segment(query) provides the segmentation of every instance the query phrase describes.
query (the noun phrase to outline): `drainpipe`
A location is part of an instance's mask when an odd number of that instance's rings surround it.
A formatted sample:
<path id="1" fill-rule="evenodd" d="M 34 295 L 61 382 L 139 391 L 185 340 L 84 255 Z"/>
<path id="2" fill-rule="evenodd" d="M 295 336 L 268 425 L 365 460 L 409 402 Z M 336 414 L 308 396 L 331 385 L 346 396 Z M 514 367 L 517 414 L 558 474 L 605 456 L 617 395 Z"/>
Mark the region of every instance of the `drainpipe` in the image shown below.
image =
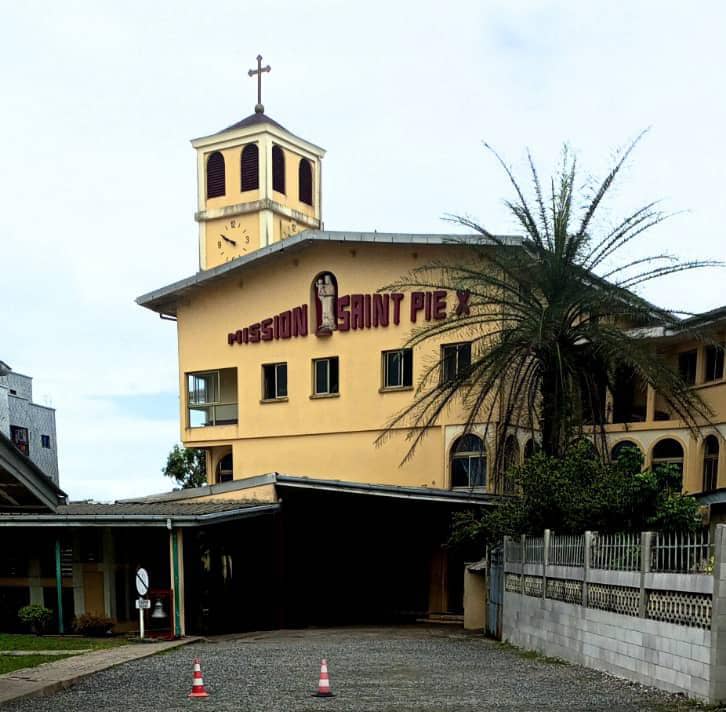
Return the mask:
<path id="1" fill-rule="evenodd" d="M 55 541 L 55 560 L 56 582 L 57 604 L 58 628 L 60 635 L 64 633 L 63 611 L 62 590 L 61 548 L 60 538 L 58 536 Z"/>

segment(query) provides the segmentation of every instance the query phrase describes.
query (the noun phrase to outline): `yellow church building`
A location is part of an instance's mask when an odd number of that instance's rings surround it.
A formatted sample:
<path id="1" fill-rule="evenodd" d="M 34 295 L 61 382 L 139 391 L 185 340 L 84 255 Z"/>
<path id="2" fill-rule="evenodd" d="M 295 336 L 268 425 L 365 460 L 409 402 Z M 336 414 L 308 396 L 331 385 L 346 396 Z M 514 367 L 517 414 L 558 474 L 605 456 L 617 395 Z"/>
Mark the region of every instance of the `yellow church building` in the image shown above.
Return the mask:
<path id="1" fill-rule="evenodd" d="M 216 133 L 191 141 L 196 154 L 199 272 L 137 298 L 137 303 L 177 325 L 181 442 L 206 452 L 208 485 L 105 505 L 70 502 L 22 464 L 17 453 L 0 451 L 0 474 L 16 487 L 41 492 L 20 508 L 0 503 L 0 536 L 13 536 L 16 527 L 29 531 L 29 565 L 0 579 L 0 600 L 57 602 L 59 618 L 69 621 L 73 613 L 94 612 L 114 618 L 118 629 L 134 627 L 133 572 L 140 565 L 151 569 L 174 634 L 218 632 L 281 626 L 458 617 L 462 610 L 464 557 L 480 558 L 481 552 L 453 551 L 446 546 L 452 512 L 494 506 L 510 493 L 492 472 L 496 454 L 485 422 L 465 430 L 466 415 L 455 407 L 445 411 L 411 458 L 406 428 L 386 429 L 391 418 L 411 402 L 421 377 L 435 365 L 445 380 L 470 363 L 472 334 L 462 329 L 458 336 L 407 348 L 407 340 L 415 327 L 468 314 L 469 295 L 441 290 L 398 291 L 390 285 L 421 264 L 472 259 L 470 245 L 495 250 L 483 236 L 330 231 L 323 225 L 323 148 L 290 132 L 265 113 L 259 95 L 255 113 Z M 648 465 L 670 462 L 682 467 L 684 488 L 710 506 L 712 519 L 726 518 L 726 475 L 723 461 L 726 409 L 723 350 L 690 340 L 688 326 L 698 323 L 722 344 L 726 337 L 726 307 L 685 321 L 678 331 L 655 329 L 643 334 L 662 355 L 672 361 L 713 408 L 714 418 L 697 438 L 672 416 L 667 403 L 648 386 L 627 378 L 608 400 L 608 444 L 614 458 L 625 445 L 640 448 Z M 521 462 L 535 447 L 531 432 L 513 432 L 506 444 L 507 462 Z M 520 238 L 502 237 L 516 247 Z"/>

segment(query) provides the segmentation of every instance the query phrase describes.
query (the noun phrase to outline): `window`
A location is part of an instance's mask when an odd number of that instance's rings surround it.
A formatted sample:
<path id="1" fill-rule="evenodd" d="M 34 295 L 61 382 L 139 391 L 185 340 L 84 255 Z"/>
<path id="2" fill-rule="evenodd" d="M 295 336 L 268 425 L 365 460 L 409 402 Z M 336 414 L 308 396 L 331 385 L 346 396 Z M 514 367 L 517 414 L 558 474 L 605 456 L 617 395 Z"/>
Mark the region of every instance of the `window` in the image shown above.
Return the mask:
<path id="1" fill-rule="evenodd" d="M 49 449 L 51 446 L 50 436 L 46 435 L 41 435 L 41 444 L 42 448 Z"/>
<path id="2" fill-rule="evenodd" d="M 442 381 L 450 381 L 463 374 L 471 366 L 471 342 L 460 343 L 441 346 Z"/>
<path id="3" fill-rule="evenodd" d="M 258 189 L 259 185 L 259 150 L 257 144 L 252 143 L 244 147 L 241 154 L 241 190 L 245 191 Z"/>
<path id="4" fill-rule="evenodd" d="M 696 381 L 697 355 L 697 350 L 690 350 L 692 351 L 683 352 L 678 354 L 678 369 L 681 376 L 687 385 L 694 385 Z"/>
<path id="5" fill-rule="evenodd" d="M 705 348 L 705 381 L 711 381 L 722 380 L 724 373 L 724 350 L 722 346 L 710 345 Z"/>
<path id="6" fill-rule="evenodd" d="M 188 424 L 190 428 L 229 424 L 237 424 L 237 378 L 236 369 L 231 368 L 214 371 L 191 373 L 187 374 L 187 390 Z"/>
<path id="7" fill-rule="evenodd" d="M 225 164 L 223 155 L 218 152 L 214 152 L 208 156 L 206 168 L 207 194 L 207 198 L 213 198 L 225 195 Z"/>
<path id="8" fill-rule="evenodd" d="M 407 388 L 412 386 L 412 349 L 400 349 L 398 350 L 383 352 L 383 389 Z"/>
<path id="9" fill-rule="evenodd" d="M 287 363 L 263 364 L 263 401 L 273 401 L 287 398 Z"/>
<path id="10" fill-rule="evenodd" d="M 526 443 L 524 447 L 523 456 L 523 460 L 526 461 L 533 457 L 535 453 L 539 451 L 539 446 L 532 437 Z"/>
<path id="11" fill-rule="evenodd" d="M 334 395 L 339 393 L 339 361 L 338 357 L 328 357 L 330 358 L 317 359 L 313 360 L 313 395 Z"/>
<path id="12" fill-rule="evenodd" d="M 628 450 L 640 452 L 639 447 L 633 442 L 628 440 L 624 440 L 615 444 L 611 452 L 611 458 L 612 462 L 615 462 Z"/>
<path id="13" fill-rule="evenodd" d="M 217 465 L 216 472 L 216 482 L 218 483 L 230 481 L 233 479 L 233 457 L 232 453 L 229 453 L 222 457 Z"/>
<path id="14" fill-rule="evenodd" d="M 272 149 L 272 166 L 273 190 L 284 194 L 286 192 L 285 187 L 285 160 L 283 151 L 280 146 L 274 145 Z"/>
<path id="15" fill-rule="evenodd" d="M 30 437 L 28 429 L 24 427 L 10 425 L 10 431 L 11 439 L 16 448 L 29 457 L 29 449 Z"/>
<path id="16" fill-rule="evenodd" d="M 313 202 L 313 193 L 312 170 L 311 164 L 306 158 L 301 158 L 299 165 L 299 198 L 300 202 L 305 203 L 312 206 Z"/>
<path id="17" fill-rule="evenodd" d="M 717 489 L 719 453 L 719 442 L 716 436 L 710 435 L 705 438 L 704 445 L 703 478 L 703 491 L 706 492 Z"/>
<path id="18" fill-rule="evenodd" d="M 658 442 L 653 448 L 652 457 L 653 468 L 655 469 L 660 466 L 669 465 L 675 466 L 680 473 L 683 474 L 684 454 L 683 449 L 679 442 L 671 438 L 667 438 Z"/>
<path id="19" fill-rule="evenodd" d="M 451 461 L 451 488 L 482 488 L 486 486 L 487 463 L 482 439 L 472 434 L 461 436 L 453 445 Z"/>

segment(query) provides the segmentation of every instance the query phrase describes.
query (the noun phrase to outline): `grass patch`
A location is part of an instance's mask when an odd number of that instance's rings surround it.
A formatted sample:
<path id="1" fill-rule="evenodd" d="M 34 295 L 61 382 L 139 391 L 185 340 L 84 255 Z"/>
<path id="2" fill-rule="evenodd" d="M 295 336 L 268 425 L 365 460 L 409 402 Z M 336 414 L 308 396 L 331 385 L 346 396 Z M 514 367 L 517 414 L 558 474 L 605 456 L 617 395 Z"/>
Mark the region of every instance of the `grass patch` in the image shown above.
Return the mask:
<path id="1" fill-rule="evenodd" d="M 91 649 L 103 649 L 110 648 L 125 644 L 128 641 L 124 638 L 91 638 L 76 636 L 38 636 L 27 634 L 0 634 L 0 650 L 6 651 L 21 650 L 64 650 Z"/>
<path id="2" fill-rule="evenodd" d="M 26 656 L 0 656 L 0 674 L 12 672 L 19 669 L 33 667 L 40 665 L 44 663 L 72 657 L 71 655 L 55 655 L 51 656 L 45 655 L 28 655 Z"/>
<path id="3" fill-rule="evenodd" d="M 546 656 L 536 651 L 521 649 L 509 643 L 498 641 L 497 644 L 501 649 L 514 654 L 523 659 L 541 662 L 554 665 L 568 665 L 569 663 L 561 658 Z"/>

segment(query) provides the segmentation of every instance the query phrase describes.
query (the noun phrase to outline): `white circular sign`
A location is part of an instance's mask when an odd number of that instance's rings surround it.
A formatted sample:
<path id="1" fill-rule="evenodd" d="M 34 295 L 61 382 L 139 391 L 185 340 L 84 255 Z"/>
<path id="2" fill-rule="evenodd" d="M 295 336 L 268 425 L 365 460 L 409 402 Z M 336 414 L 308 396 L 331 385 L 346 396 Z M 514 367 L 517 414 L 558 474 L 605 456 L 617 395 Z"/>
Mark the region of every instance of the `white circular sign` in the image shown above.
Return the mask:
<path id="1" fill-rule="evenodd" d="M 139 568 L 136 573 L 136 587 L 137 591 L 140 596 L 145 596 L 149 589 L 149 575 L 145 568 Z"/>

